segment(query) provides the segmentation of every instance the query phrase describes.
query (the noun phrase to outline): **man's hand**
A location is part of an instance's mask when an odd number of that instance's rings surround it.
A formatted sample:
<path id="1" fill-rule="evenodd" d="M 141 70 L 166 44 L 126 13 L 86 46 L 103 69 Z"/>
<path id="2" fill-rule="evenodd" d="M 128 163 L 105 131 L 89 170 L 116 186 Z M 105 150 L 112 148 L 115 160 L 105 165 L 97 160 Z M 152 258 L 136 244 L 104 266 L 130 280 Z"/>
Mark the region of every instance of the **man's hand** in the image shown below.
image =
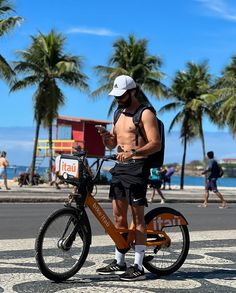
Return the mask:
<path id="1" fill-rule="evenodd" d="M 117 153 L 117 156 L 116 157 L 118 161 L 123 162 L 127 161 L 127 160 L 131 159 L 133 154 L 132 151 L 124 151 L 126 152 L 121 152 Z"/>
<path id="2" fill-rule="evenodd" d="M 105 132 L 101 132 L 99 133 L 102 138 L 104 144 L 110 143 L 109 142 L 111 138 L 112 140 L 112 136 L 113 137 L 111 133 L 107 131 L 103 131 Z"/>

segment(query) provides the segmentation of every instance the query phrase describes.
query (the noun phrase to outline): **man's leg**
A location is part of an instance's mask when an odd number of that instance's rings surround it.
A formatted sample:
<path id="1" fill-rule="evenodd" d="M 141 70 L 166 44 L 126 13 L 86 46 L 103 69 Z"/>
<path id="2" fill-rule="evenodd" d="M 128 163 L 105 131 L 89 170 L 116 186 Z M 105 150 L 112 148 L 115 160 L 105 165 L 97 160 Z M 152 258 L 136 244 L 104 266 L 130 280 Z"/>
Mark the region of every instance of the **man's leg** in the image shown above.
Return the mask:
<path id="1" fill-rule="evenodd" d="M 206 206 L 207 208 L 209 196 L 209 191 L 206 187 L 205 191 L 204 202 L 199 206 L 205 208 Z"/>
<path id="2" fill-rule="evenodd" d="M 214 192 L 219 198 L 221 200 L 221 204 L 220 208 L 225 208 L 226 206 L 226 202 L 223 197 L 221 193 L 217 190 L 218 191 Z"/>
<path id="3" fill-rule="evenodd" d="M 161 190 L 159 189 L 161 188 L 157 188 L 157 191 L 161 198 L 161 202 L 162 204 L 165 203 L 165 198 Z"/>
<path id="4" fill-rule="evenodd" d="M 169 179 L 169 190 L 171 190 L 171 176 Z"/>
<path id="5" fill-rule="evenodd" d="M 127 214 L 128 208 L 128 204 L 127 200 L 114 200 L 113 198 L 112 204 L 114 220 L 114 224 L 116 228 L 124 229 L 128 229 Z M 98 269 L 97 270 L 98 273 L 103 275 L 110 274 L 121 274 L 125 272 L 127 268 L 125 262 L 125 254 L 120 251 L 119 251 L 117 247 L 115 247 L 115 259 L 113 262 L 106 266 Z"/>
<path id="6" fill-rule="evenodd" d="M 146 232 L 146 227 L 144 219 L 144 206 L 132 206 L 131 208 L 133 217 L 133 221 L 135 226 L 135 257 L 134 264 L 138 264 L 139 269 L 142 269 L 142 265 L 145 252 L 146 248 L 146 241 L 147 237 Z"/>
<path id="7" fill-rule="evenodd" d="M 117 229 L 128 229 L 127 215 L 128 207 L 128 201 L 126 200 L 113 200 L 112 202 L 113 214 L 114 220 L 114 224 Z M 123 266 L 125 262 L 125 254 L 121 253 L 116 246 L 115 251 L 115 258 L 117 262 L 117 264 Z"/>
<path id="8" fill-rule="evenodd" d="M 10 190 L 10 187 L 9 189 L 7 181 L 7 177 L 8 176 L 4 175 L 4 183 L 6 190 Z"/>
<path id="9" fill-rule="evenodd" d="M 152 187 L 152 194 L 150 199 L 149 202 L 152 202 L 155 195 L 155 189 L 156 188 Z"/>
<path id="10" fill-rule="evenodd" d="M 212 180 L 212 189 L 214 193 L 218 196 L 221 201 L 221 205 L 220 208 L 225 208 L 226 206 L 226 202 L 223 197 L 221 193 L 218 191 L 217 186 L 217 180 L 215 179 L 216 180 Z"/>

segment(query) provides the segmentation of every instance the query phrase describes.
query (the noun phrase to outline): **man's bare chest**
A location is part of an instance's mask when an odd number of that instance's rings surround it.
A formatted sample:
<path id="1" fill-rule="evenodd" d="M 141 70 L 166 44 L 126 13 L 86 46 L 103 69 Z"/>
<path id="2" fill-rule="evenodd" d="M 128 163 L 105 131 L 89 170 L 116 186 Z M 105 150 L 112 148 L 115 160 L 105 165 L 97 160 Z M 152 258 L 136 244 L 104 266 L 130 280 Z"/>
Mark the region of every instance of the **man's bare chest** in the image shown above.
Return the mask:
<path id="1" fill-rule="evenodd" d="M 136 130 L 136 128 L 133 122 L 133 118 L 129 116 L 125 116 L 124 114 L 121 114 L 115 126 L 115 131 L 117 135 L 126 134 L 135 134 Z"/>

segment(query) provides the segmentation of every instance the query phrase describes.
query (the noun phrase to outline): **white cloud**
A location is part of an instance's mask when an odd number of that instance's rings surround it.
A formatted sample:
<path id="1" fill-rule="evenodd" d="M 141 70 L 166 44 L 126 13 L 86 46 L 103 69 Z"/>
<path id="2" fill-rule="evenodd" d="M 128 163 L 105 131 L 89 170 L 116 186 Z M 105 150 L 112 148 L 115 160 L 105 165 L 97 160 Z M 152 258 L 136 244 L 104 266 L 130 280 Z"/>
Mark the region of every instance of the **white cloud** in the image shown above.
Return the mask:
<path id="1" fill-rule="evenodd" d="M 74 27 L 76 28 L 72 28 L 66 31 L 67 34 L 88 34 L 102 36 L 116 36 L 119 34 L 104 28 L 97 28 L 79 27 Z"/>
<path id="2" fill-rule="evenodd" d="M 236 6 L 235 8 L 232 4 L 230 5 L 228 1 L 222 0 L 196 0 L 196 1 L 201 3 L 211 12 L 215 15 L 221 18 L 223 18 L 232 21 L 236 21 Z"/>
<path id="3" fill-rule="evenodd" d="M 29 141 L 13 140 L 5 140 L 4 142 L 3 140 L 3 145 L 8 147 L 2 147 L 2 149 L 12 150 L 17 151 L 17 150 L 26 151 L 32 151 L 34 145 L 33 141 Z"/>

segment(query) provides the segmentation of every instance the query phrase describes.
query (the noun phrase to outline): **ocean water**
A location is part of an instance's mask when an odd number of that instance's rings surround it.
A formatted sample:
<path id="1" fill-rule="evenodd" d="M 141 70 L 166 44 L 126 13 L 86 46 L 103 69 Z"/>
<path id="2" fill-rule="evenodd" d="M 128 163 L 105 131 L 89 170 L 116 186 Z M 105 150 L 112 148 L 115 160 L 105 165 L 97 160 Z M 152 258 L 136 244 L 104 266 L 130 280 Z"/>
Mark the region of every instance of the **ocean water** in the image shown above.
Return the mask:
<path id="1" fill-rule="evenodd" d="M 7 175 L 8 179 L 13 179 L 13 177 L 19 177 L 19 174 L 23 172 L 27 172 L 26 171 L 28 167 L 26 166 L 11 166 L 7 168 Z M 37 170 L 37 174 L 38 172 L 40 176 L 43 176 L 48 168 L 46 167 L 38 167 Z"/>
<path id="2" fill-rule="evenodd" d="M 205 184 L 205 182 L 204 177 L 186 176 L 184 178 L 184 185 L 189 186 L 204 186 Z M 218 187 L 236 187 L 236 178 L 223 178 L 225 177 L 217 179 L 217 183 Z M 174 185 L 180 185 L 180 176 L 172 176 L 171 179 L 171 184 Z"/>
<path id="3" fill-rule="evenodd" d="M 204 186 L 204 177 L 186 176 L 184 178 L 184 185 L 189 186 Z M 12 179 L 14 177 L 19 177 L 20 172 L 25 172 L 27 168 L 26 166 L 12 166 L 8 168 L 7 169 L 8 179 Z M 219 188 L 220 187 L 236 187 L 236 178 L 226 178 L 222 177 L 224 178 L 219 178 L 217 182 Z M 180 185 L 180 176 L 176 176 L 174 174 L 171 178 L 171 184 L 174 185 Z M 42 176 L 44 176 L 47 170 L 47 167 L 38 167 L 37 172 Z M 107 172 L 102 173 L 109 179 L 111 179 L 111 173 Z"/>
<path id="4" fill-rule="evenodd" d="M 205 186 L 204 177 L 186 176 L 184 178 L 184 185 L 187 186 Z M 236 178 L 226 178 L 222 177 L 224 178 L 219 178 L 217 182 L 218 187 L 236 187 Z M 180 184 L 180 176 L 174 175 L 171 178 L 171 185 L 175 185 L 179 186 Z M 111 178 L 111 174 L 108 172 L 107 171 L 104 175 L 109 179 Z M 167 186 L 168 189 L 168 183 L 166 186 Z"/>

